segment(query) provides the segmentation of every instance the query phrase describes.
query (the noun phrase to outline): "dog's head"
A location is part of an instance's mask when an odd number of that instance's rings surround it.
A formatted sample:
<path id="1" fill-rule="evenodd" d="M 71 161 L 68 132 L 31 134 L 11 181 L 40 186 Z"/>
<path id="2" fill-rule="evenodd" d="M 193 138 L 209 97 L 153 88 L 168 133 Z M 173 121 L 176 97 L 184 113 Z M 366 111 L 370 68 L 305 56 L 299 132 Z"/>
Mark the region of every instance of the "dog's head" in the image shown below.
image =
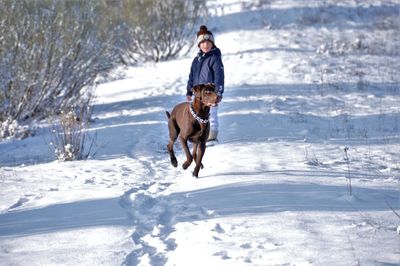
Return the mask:
<path id="1" fill-rule="evenodd" d="M 192 90 L 195 96 L 195 98 L 199 99 L 204 105 L 209 106 L 215 106 L 218 102 L 218 96 L 216 90 L 215 84 L 211 83 L 206 83 L 208 84 L 202 84 L 194 86 Z"/>

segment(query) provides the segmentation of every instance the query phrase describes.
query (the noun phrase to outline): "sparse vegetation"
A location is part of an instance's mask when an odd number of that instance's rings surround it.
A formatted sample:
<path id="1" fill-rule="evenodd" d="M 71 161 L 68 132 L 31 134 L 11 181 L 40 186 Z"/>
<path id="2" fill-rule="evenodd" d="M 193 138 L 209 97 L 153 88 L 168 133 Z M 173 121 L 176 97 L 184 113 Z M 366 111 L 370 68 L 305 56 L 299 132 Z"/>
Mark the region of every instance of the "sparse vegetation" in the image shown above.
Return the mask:
<path id="1" fill-rule="evenodd" d="M 344 157 L 347 167 L 347 178 L 346 176 L 347 189 L 350 197 L 351 195 L 352 197 L 352 185 L 351 180 L 350 165 L 350 161 L 348 155 L 349 146 L 348 148 L 347 145 L 344 149 L 344 151 L 345 157 Z"/>
<path id="2" fill-rule="evenodd" d="M 79 105 L 76 105 L 72 107 L 61 110 L 56 123 L 54 123 L 51 136 L 52 138 L 50 145 L 59 161 L 69 161 L 86 159 L 94 155 L 92 148 L 97 145 L 94 138 L 89 135 L 87 130 L 89 129 L 92 107 L 90 96 L 87 100 L 82 100 Z"/>
<path id="3" fill-rule="evenodd" d="M 123 22 L 118 25 L 123 35 L 120 43 L 121 49 L 121 57 L 125 63 L 143 61 L 162 61 L 182 55 L 187 53 L 192 46 L 195 40 L 193 32 L 200 18 L 206 19 L 207 15 L 206 0 L 194 0 L 190 1 L 184 0 L 153 0 L 141 1 L 123 0 L 118 3 L 118 8 L 114 8 L 114 16 Z"/>
<path id="4" fill-rule="evenodd" d="M 103 33 L 96 28 L 103 20 L 103 13 L 95 8 L 94 1 L 21 1 L 0 1 L 0 8 L 9 12 L 2 12 L 0 23 L 9 27 L 3 27 L 2 37 L 0 41 L 0 104 L 0 120 L 9 122 L 2 127 L 9 128 L 11 124 L 18 123 L 28 124 L 33 121 L 49 117 L 79 102 L 81 98 L 92 92 L 97 77 L 108 72 L 115 64 L 112 42 L 112 35 Z M 4 130 L 3 138 L 13 135 L 13 132 Z"/>
<path id="5" fill-rule="evenodd" d="M 159 61 L 176 57 L 190 47 L 193 40 L 193 29 L 200 16 L 206 16 L 207 12 L 204 0 L 182 1 L 163 1 L 159 0 L 143 1 L 138 0 L 94 1 L 23 0 L 19 1 L 4 0 L 0 2 L 0 26 L 0 140 L 9 137 L 23 138 L 32 134 L 30 125 L 35 121 L 65 115 L 66 110 L 72 110 L 93 93 L 98 78 L 106 76 L 117 64 L 126 64 L 142 61 Z"/>

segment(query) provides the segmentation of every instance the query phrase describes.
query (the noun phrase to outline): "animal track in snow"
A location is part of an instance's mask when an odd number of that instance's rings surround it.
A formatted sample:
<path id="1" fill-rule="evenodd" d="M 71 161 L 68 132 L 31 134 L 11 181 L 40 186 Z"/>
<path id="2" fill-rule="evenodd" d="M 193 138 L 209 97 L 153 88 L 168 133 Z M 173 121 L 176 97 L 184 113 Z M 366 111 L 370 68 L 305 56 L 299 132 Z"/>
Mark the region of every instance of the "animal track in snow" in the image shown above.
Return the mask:
<path id="1" fill-rule="evenodd" d="M 245 249 L 251 249 L 252 247 L 251 243 L 246 243 L 239 246 L 242 248 Z"/>
<path id="2" fill-rule="evenodd" d="M 225 233 L 225 231 L 221 226 L 219 223 L 217 223 L 212 231 L 214 231 L 221 234 L 224 233 Z"/>
<path id="3" fill-rule="evenodd" d="M 229 258 L 228 252 L 224 250 L 222 251 L 220 251 L 213 254 L 215 256 L 219 256 L 223 259 L 225 260 L 230 259 L 232 258 L 230 256 Z"/>
<path id="4" fill-rule="evenodd" d="M 29 202 L 29 198 L 25 197 L 20 197 L 18 201 L 8 208 L 10 210 L 20 207 L 26 203 Z"/>

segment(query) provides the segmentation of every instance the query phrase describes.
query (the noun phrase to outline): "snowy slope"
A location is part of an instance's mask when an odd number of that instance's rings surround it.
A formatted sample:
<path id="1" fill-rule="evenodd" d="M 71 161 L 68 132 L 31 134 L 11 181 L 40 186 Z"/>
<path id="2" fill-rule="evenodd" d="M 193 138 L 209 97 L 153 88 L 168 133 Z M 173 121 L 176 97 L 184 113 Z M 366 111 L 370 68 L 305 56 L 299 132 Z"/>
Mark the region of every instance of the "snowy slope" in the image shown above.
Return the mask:
<path id="1" fill-rule="evenodd" d="M 123 69 L 125 78 L 102 84 L 98 87 L 91 134 L 96 132 L 101 146 L 93 160 L 62 163 L 55 161 L 45 142 L 49 137 L 47 125 L 42 125 L 36 136 L 20 141 L 7 140 L 0 143 L 0 265 L 352 265 L 400 265 L 399 235 L 395 232 L 400 223 L 399 179 L 400 175 L 400 103 L 399 4 L 395 1 L 365 1 L 357 6 L 357 1 L 226 1 L 210 1 L 213 15 L 207 25 L 215 34 L 217 46 L 222 50 L 226 77 L 226 89 L 220 109 L 220 144 L 207 148 L 198 180 L 191 176 L 192 166 L 186 171 L 171 166 L 165 146 L 169 140 L 165 112 L 183 100 L 192 55 L 177 60 Z M 184 155 L 178 143 L 176 147 L 179 164 L 183 163 Z M 349 177 L 352 183 L 352 196 L 348 189 Z"/>

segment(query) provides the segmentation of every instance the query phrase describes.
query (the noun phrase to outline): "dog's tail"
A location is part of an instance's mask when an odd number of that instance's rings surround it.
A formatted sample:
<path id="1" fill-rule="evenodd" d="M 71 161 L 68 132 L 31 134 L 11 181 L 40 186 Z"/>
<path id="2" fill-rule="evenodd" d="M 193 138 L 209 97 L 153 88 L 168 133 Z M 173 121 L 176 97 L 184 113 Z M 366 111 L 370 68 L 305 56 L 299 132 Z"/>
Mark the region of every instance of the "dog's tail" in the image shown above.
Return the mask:
<path id="1" fill-rule="evenodd" d="M 171 115 L 170 114 L 167 110 L 166 112 L 167 118 L 169 119 Z"/>

